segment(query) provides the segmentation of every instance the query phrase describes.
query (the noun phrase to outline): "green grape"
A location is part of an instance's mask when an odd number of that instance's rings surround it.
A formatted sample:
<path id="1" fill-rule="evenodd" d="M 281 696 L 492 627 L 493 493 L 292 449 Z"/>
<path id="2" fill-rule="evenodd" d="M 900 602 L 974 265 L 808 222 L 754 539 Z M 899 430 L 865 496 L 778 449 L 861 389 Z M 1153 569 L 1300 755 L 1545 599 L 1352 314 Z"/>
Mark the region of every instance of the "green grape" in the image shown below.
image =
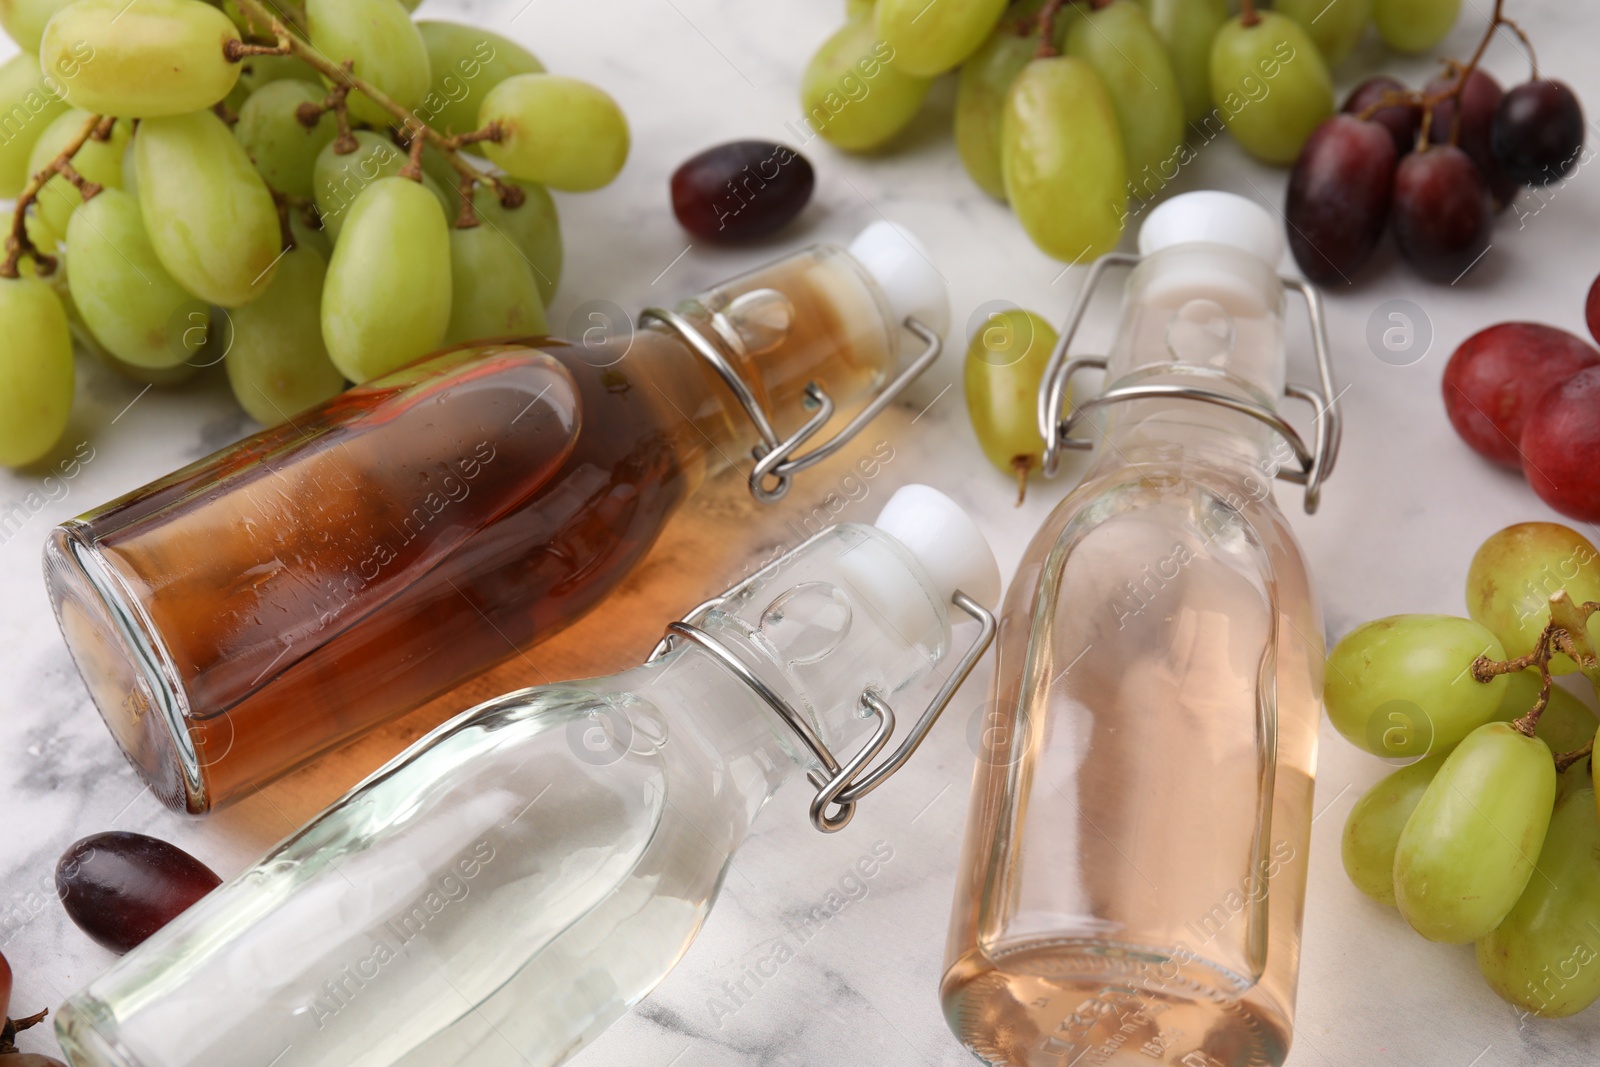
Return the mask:
<path id="1" fill-rule="evenodd" d="M 37 57 L 24 51 L 0 64 L 0 198 L 15 198 L 22 192 L 31 174 L 29 166 L 30 154 L 46 128 L 67 109 L 57 90 L 41 73 Z"/>
<path id="2" fill-rule="evenodd" d="M 123 183 L 123 162 L 131 131 L 131 123 L 120 121 L 114 124 L 110 138 L 103 142 L 90 138 L 74 156 L 73 166 L 84 178 L 109 188 L 120 188 Z M 30 173 L 37 173 L 55 159 L 82 130 L 90 115 L 74 108 L 57 117 L 39 136 L 27 165 Z M 84 201 L 76 187 L 64 177 L 56 175 L 44 184 L 35 200 L 36 208 L 44 224 L 57 235 L 65 232 L 71 215 Z"/>
<path id="3" fill-rule="evenodd" d="M 221 307 L 238 307 L 263 295 L 283 246 L 278 212 L 271 193 L 228 126 L 211 111 L 200 112 L 143 121 L 134 142 L 140 206 L 151 241 L 168 272 L 192 294 Z"/>
<path id="4" fill-rule="evenodd" d="M 1057 332 L 1045 319 L 1032 312 L 1016 309 L 994 313 L 972 334 L 964 365 L 964 385 L 969 416 L 983 452 L 997 468 L 1018 481 L 1020 504 L 1028 475 L 1040 467 L 1045 443 L 1038 430 L 1037 405 L 1042 376 L 1057 341 Z"/>
<path id="5" fill-rule="evenodd" d="M 1260 12 L 1257 24 L 1246 26 L 1241 17 L 1233 17 L 1218 30 L 1212 46 L 1210 68 L 1212 98 L 1221 119 L 1246 151 L 1263 161 L 1284 166 L 1293 163 L 1311 132 L 1335 111 L 1332 82 L 1325 63 L 1312 40 L 1299 23 L 1277 12 Z"/>
<path id="6" fill-rule="evenodd" d="M 78 311 L 97 340 L 118 359 L 138 367 L 161 368 L 176 366 L 197 352 L 204 334 L 193 334 L 182 328 L 181 310 L 198 304 L 169 274 L 157 256 L 145 228 L 138 201 L 120 190 L 106 189 L 74 213 L 67 232 L 68 279 Z"/>
<path id="7" fill-rule="evenodd" d="M 1536 725 L 1535 732 L 1557 754 L 1569 752 L 1580 748 L 1594 737 L 1600 725 L 1595 716 L 1578 698 L 1558 686 L 1553 686 L 1547 704 Z M 1495 715 L 1495 720 L 1511 722 L 1527 714 L 1537 702 L 1542 679 L 1536 668 L 1507 675 L 1505 694 Z M 1558 779 L 1558 796 L 1590 787 L 1590 776 L 1582 760 L 1568 768 Z"/>
<path id="8" fill-rule="evenodd" d="M 1095 70 L 1079 58 L 1061 56 L 1034 60 L 1017 76 L 1008 92 L 1002 124 L 1002 169 L 1008 198 L 1025 231 L 1037 246 L 1058 260 L 1084 263 L 1114 248 L 1120 237 L 1127 214 L 1127 173 L 1121 138 L 1111 102 Z"/>
<path id="9" fill-rule="evenodd" d="M 1210 77 L 1211 46 L 1217 31 L 1228 19 L 1227 0 L 1149 0 L 1149 15 L 1153 28 L 1166 46 L 1183 101 L 1185 120 L 1198 123 L 1213 110 Z"/>
<path id="10" fill-rule="evenodd" d="M 351 207 L 328 269 L 322 304 L 322 332 L 331 360 L 346 378 L 359 383 L 383 375 L 430 352 L 441 342 L 450 321 L 452 289 L 449 228 L 436 198 L 420 184 L 401 177 L 384 177 L 373 183 Z"/>
<path id="11" fill-rule="evenodd" d="M 303 103 L 320 103 L 324 95 L 320 89 L 302 81 L 284 80 L 269 84 L 251 96 L 240 111 L 234 134 L 270 188 L 293 197 L 310 197 L 313 192 L 313 173 L 319 155 L 337 136 L 336 117 L 330 112 L 323 114 L 313 128 L 305 127 L 296 116 L 296 110 Z"/>
<path id="12" fill-rule="evenodd" d="M 1556 777 L 1551 751 L 1541 739 L 1525 737 L 1507 723 L 1491 722 L 1470 733 L 1444 761 L 1404 827 L 1396 851 L 1394 873 L 1396 903 L 1408 923 L 1428 940 L 1456 943 L 1471 942 L 1493 930 L 1509 913 L 1527 885 L 1544 839 L 1555 799 Z"/>
<path id="13" fill-rule="evenodd" d="M 1376 783 L 1354 805 L 1345 824 L 1341 844 L 1343 865 L 1352 884 L 1371 899 L 1390 906 L 1395 906 L 1394 863 L 1396 849 L 1405 825 L 1448 754 L 1438 753 L 1401 768 Z"/>
<path id="14" fill-rule="evenodd" d="M 196 376 L 208 361 L 203 351 L 198 353 L 194 359 L 171 367 L 157 368 L 140 367 L 119 359 L 104 348 L 88 329 L 73 324 L 74 341 L 96 359 L 117 374 L 135 382 L 167 388 L 183 384 Z"/>
<path id="15" fill-rule="evenodd" d="M 626 118 L 614 100 L 600 89 L 580 80 L 558 75 L 535 73 L 508 77 L 484 96 L 479 116 L 479 128 L 499 123 L 501 139 L 480 145 L 489 159 L 515 177 L 567 191 L 589 191 L 609 184 L 619 173 L 629 154 L 630 136 Z"/>
<path id="16" fill-rule="evenodd" d="M 1549 597 L 1564 589 L 1576 604 L 1600 600 L 1600 554 L 1588 539 L 1562 524 L 1532 521 L 1511 526 L 1496 532 L 1479 547 L 1469 567 L 1466 590 L 1468 614 L 1492 631 L 1503 642 L 1508 656 L 1515 657 L 1530 653 L 1550 620 Z M 1577 665 L 1569 656 L 1557 653 L 1550 662 L 1552 673 L 1563 674 L 1577 670 Z M 1600 641 L 1600 616 L 1590 620 L 1590 638 Z"/>
<path id="17" fill-rule="evenodd" d="M 66 427 L 74 391 L 74 368 L 71 336 L 65 312 L 52 286 L 43 280 L 30 278 L 0 279 L 0 327 L 4 328 L 6 341 L 0 348 L 0 466 L 19 467 L 41 459 L 56 444 Z"/>
<path id="18" fill-rule="evenodd" d="M 959 155 L 968 174 L 983 191 L 999 199 L 1006 199 L 1001 165 L 1001 128 L 1006 94 L 1013 80 L 1034 57 L 1038 46 L 1038 34 L 1019 35 L 1003 22 L 978 51 L 963 64 L 960 70 L 954 116 L 954 136 Z"/>
<path id="19" fill-rule="evenodd" d="M 1413 758 L 1448 749 L 1494 717 L 1508 685 L 1503 675 L 1486 684 L 1474 681 L 1469 667 L 1480 654 L 1503 660 L 1501 645 L 1490 632 L 1470 620 L 1441 615 L 1415 614 L 1392 616 L 1366 623 L 1347 634 L 1329 654 L 1323 696 L 1330 721 L 1348 741 L 1376 755 L 1392 758 Z"/>
<path id="20" fill-rule="evenodd" d="M 535 277 L 543 304 L 547 307 L 559 282 L 563 264 L 564 250 L 556 207 L 552 197 L 541 185 L 513 182 L 525 193 L 525 201 L 517 208 L 506 208 L 492 191 L 481 186 L 474 190 L 474 207 L 483 225 L 505 235 L 520 252 Z"/>
<path id="21" fill-rule="evenodd" d="M 74 0 L 0 0 L 0 25 L 24 52 L 38 52 L 46 25 L 57 11 L 69 5 Z"/>
<path id="22" fill-rule="evenodd" d="M 999 21 L 1006 8 L 1006 0 L 878 0 L 875 6 L 875 33 L 893 49 L 892 63 L 909 75 L 931 78 L 954 68 L 980 47 Z"/>
<path id="23" fill-rule="evenodd" d="M 544 335 L 548 333 L 545 311 L 535 274 L 521 251 L 502 233 L 488 226 L 481 225 L 466 229 L 453 229 L 450 234 L 452 290 L 451 316 L 444 341 L 450 344 L 489 338 Z"/>
<path id="24" fill-rule="evenodd" d="M 327 267 L 321 255 L 312 247 L 297 247 L 284 255 L 266 292 L 260 299 L 230 313 L 232 342 L 224 361 L 234 395 L 247 414 L 265 426 L 276 425 L 344 390 L 344 378 L 329 359 L 322 337 L 320 309 Z"/>
<path id="25" fill-rule="evenodd" d="M 337 62 L 354 61 L 353 73 L 379 90 L 401 107 L 410 110 L 423 102 L 432 80 L 427 48 L 407 11 L 394 0 L 305 0 L 310 43 Z M 379 127 L 398 125 L 400 121 L 362 92 L 352 92 L 348 98 L 349 110 L 356 118 Z"/>
<path id="26" fill-rule="evenodd" d="M 1184 104 L 1176 76 L 1164 46 L 1142 9 L 1130 0 L 1115 0 L 1107 6 L 1091 12 L 1075 24 L 1068 38 L 1068 53 L 1085 61 L 1098 73 L 1110 99 L 1122 137 L 1128 176 L 1136 186 L 1160 185 L 1176 176 L 1177 151 L 1185 135 Z"/>
<path id="27" fill-rule="evenodd" d="M 851 20 L 864 19 L 869 19 L 873 16 L 874 8 L 874 0 L 846 0 L 846 17 Z"/>
<path id="28" fill-rule="evenodd" d="M 473 26 L 441 21 L 420 21 L 417 25 L 428 52 L 432 79 L 430 91 L 417 109 L 420 119 L 441 132 L 456 134 L 475 131 L 480 102 L 484 95 L 507 78 L 515 75 L 544 72 L 545 68 L 536 57 L 516 42 Z"/>
<path id="29" fill-rule="evenodd" d="M 240 78 L 238 87 L 249 93 L 257 92 L 265 86 L 280 81 L 300 81 L 313 86 L 322 86 L 320 75 L 304 61 L 293 56 L 256 55 L 248 57 L 242 61 Z"/>
<path id="30" fill-rule="evenodd" d="M 1296 20 L 1308 33 L 1331 68 L 1346 59 L 1359 41 L 1371 19 L 1373 0 L 1275 0 L 1273 9 Z"/>
<path id="31" fill-rule="evenodd" d="M 933 83 L 931 79 L 912 76 L 893 63 L 894 50 L 878 38 L 871 20 L 851 21 L 827 39 L 809 61 L 801 80 L 801 101 L 806 125 L 832 145 L 848 151 L 867 151 L 885 144 L 909 124 L 921 108 Z"/>
<path id="32" fill-rule="evenodd" d="M 1444 40 L 1456 22 L 1462 6 L 1461 0 L 1373 0 L 1372 16 L 1379 34 L 1386 44 L 1399 51 L 1407 53 L 1421 53 L 1431 50 Z"/>
<path id="33" fill-rule="evenodd" d="M 40 48 L 41 65 L 56 74 L 70 104 L 87 112 L 133 118 L 171 116 L 208 108 L 227 97 L 240 77 L 240 65 L 224 57 L 225 42 L 240 39 L 233 22 L 219 10 L 198 0 L 77 0 L 48 22 Z"/>
<path id="34" fill-rule="evenodd" d="M 1557 804 L 1538 857 L 1537 872 L 1513 908 L 1499 926 L 1476 943 L 1478 969 L 1498 995 L 1514 1005 L 1543 1017 L 1567 1017 L 1600 1000 L 1600 820 L 1596 820 L 1596 796 L 1588 790 L 1576 793 Z"/>
<path id="35" fill-rule="evenodd" d="M 328 237 L 333 243 L 337 241 L 349 210 L 364 190 L 380 178 L 396 176 L 408 161 L 408 154 L 397 147 L 387 138 L 371 131 L 354 131 L 358 147 L 355 152 L 344 155 L 338 154 L 335 143 L 324 147 L 318 155 L 313 171 L 313 196 Z M 425 173 L 423 184 L 436 198 L 448 217 L 454 217 L 458 204 Z"/>

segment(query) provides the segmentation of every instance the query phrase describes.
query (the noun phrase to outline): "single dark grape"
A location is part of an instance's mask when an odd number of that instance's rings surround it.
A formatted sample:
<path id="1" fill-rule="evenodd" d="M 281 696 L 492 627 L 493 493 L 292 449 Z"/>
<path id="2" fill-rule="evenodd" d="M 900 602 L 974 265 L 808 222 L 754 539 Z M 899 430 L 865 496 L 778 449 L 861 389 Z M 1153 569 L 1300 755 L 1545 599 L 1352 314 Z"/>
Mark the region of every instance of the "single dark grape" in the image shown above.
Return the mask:
<path id="1" fill-rule="evenodd" d="M 1423 276 L 1451 283 L 1460 277 L 1488 249 L 1493 218 L 1489 194 L 1479 169 L 1462 149 L 1445 144 L 1410 154 L 1397 167 L 1392 215 L 1395 237 L 1402 254 Z"/>
<path id="2" fill-rule="evenodd" d="M 1491 147 L 1491 134 L 1495 114 L 1504 94 L 1498 82 L 1486 72 L 1475 68 L 1466 80 L 1461 97 L 1461 119 L 1456 143 L 1478 166 L 1484 177 L 1496 211 L 1503 210 L 1517 195 L 1521 183 L 1504 171 Z M 1456 110 L 1454 97 L 1448 97 L 1435 105 L 1429 131 L 1430 142 L 1437 144 L 1450 143 Z M 1455 85 L 1455 76 L 1446 75 L 1429 82 L 1424 92 L 1429 95 L 1449 90 Z"/>
<path id="3" fill-rule="evenodd" d="M 208 867 L 172 844 L 137 833 L 117 831 L 93 835 L 77 842 L 62 855 L 56 867 L 56 889 L 71 920 L 97 943 L 119 954 L 130 951 L 220 884 L 220 880 Z"/>
<path id="4" fill-rule="evenodd" d="M 1585 307 L 1585 318 L 1592 337 L 1600 342 L 1600 276 L 1596 276 L 1586 296 Z"/>
<path id="5" fill-rule="evenodd" d="M 9 964 L 4 955 L 0 953 L 0 1026 L 8 1016 L 10 998 L 13 987 L 13 975 Z"/>
<path id="6" fill-rule="evenodd" d="M 1587 368 L 1548 390 L 1528 413 L 1521 440 L 1524 475 L 1537 494 L 1551 507 L 1569 517 L 1587 523 L 1600 522 L 1600 366 Z"/>
<path id="7" fill-rule="evenodd" d="M 1565 176 L 1576 166 L 1583 146 L 1585 133 L 1582 110 L 1576 95 L 1562 82 L 1538 79 L 1516 86 L 1502 97 L 1495 112 L 1491 130 L 1491 144 L 1496 159 L 1511 177 L 1532 186 L 1542 186 Z"/>
<path id="8" fill-rule="evenodd" d="M 812 196 L 815 180 L 812 165 L 795 150 L 773 142 L 746 140 L 718 145 L 690 158 L 675 171 L 670 182 L 673 210 L 681 225 L 693 234 L 713 240 L 736 240 L 766 234 L 781 228 L 799 214 Z"/>
<path id="9" fill-rule="evenodd" d="M 30 1053 L 19 1053 L 6 1056 L 0 1060 L 0 1067 L 67 1067 L 61 1061 L 45 1055 Z"/>
<path id="10" fill-rule="evenodd" d="M 1456 431 L 1475 451 L 1492 461 L 1518 470 L 1523 465 L 1519 446 L 1528 413 L 1547 391 L 1588 367 L 1600 364 L 1600 353 L 1581 338 L 1558 328 L 1535 323 L 1511 322 L 1488 327 L 1465 340 L 1452 355 L 1443 375 L 1443 390 L 1448 416 Z"/>
<path id="11" fill-rule="evenodd" d="M 1370 121 L 1379 123 L 1388 129 L 1393 139 L 1397 158 L 1415 150 L 1422 118 L 1422 106 L 1417 103 L 1404 103 L 1377 107 L 1369 117 Z M 1340 111 L 1346 113 L 1361 116 L 1390 93 L 1404 93 L 1408 88 L 1397 79 L 1386 75 L 1378 75 L 1361 82 L 1346 99 Z"/>
<path id="12" fill-rule="evenodd" d="M 1316 128 L 1300 152 L 1289 179 L 1286 210 L 1288 245 L 1306 277 L 1318 283 L 1349 282 L 1370 257 L 1379 242 L 1388 219 L 1396 168 L 1396 152 L 1387 127 L 1342 113 L 1329 118 Z"/>

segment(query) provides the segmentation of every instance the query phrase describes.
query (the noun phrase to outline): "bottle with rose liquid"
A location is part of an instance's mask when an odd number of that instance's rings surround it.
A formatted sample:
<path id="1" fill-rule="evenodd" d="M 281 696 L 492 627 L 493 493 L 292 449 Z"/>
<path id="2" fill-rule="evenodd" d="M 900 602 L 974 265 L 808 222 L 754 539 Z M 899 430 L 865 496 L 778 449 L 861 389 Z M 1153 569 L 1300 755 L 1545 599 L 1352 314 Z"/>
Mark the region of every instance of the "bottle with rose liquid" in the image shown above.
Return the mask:
<path id="1" fill-rule="evenodd" d="M 1220 192 L 1175 197 L 1154 211 L 1140 232 L 1141 257 L 1107 256 L 1093 269 L 1047 373 L 1040 413 L 1050 469 L 1061 447 L 1090 447 L 1071 432 L 1102 410 L 1099 461 L 1034 536 L 1008 592 L 1001 621 L 994 708 L 976 773 L 941 994 L 947 1021 L 982 1062 L 1010 1067 L 1148 1067 L 1279 1067 L 1288 1053 L 1293 1023 L 1324 655 L 1320 611 L 1300 549 L 1272 494 L 1273 474 L 1305 484 L 1309 512 L 1337 453 L 1338 422 L 1317 297 L 1303 282 L 1322 375 L 1322 394 L 1290 385 L 1289 394 L 1318 404 L 1318 434 L 1312 450 L 1276 412 L 1285 388 L 1284 282 L 1275 272 L 1284 247 L 1278 222 L 1251 202 Z M 1134 265 L 1110 357 L 1064 359 L 1091 289 L 1106 267 Z M 1082 366 L 1105 369 L 1107 389 L 1062 419 L 1067 380 Z"/>
<path id="2" fill-rule="evenodd" d="M 254 865 L 204 898 L 69 1000 L 56 1016 L 61 1043 L 75 1067 L 554 1067 L 580 1050 L 663 978 L 694 939 L 755 816 L 783 782 L 803 772 L 817 788 L 810 819 L 822 831 L 841 830 L 863 797 L 908 760 L 993 637 L 1000 573 L 981 531 L 959 507 L 926 486 L 907 486 L 890 499 L 874 526 L 847 524 L 828 528 L 679 624 L 645 665 L 614 676 L 522 689 L 467 711 L 412 747 Z M 892 754 L 868 768 L 895 732 L 893 695 L 930 674 L 942 680 L 938 693 Z M 979 622 L 977 637 L 954 657 L 952 623 L 970 615 Z"/>
<path id="3" fill-rule="evenodd" d="M 100 712 L 124 751 L 163 803 L 202 814 L 437 696 L 580 617 L 617 585 L 642 558 L 673 511 L 713 473 L 756 449 L 750 488 L 762 500 L 782 495 L 796 472 L 839 447 L 935 357 L 948 315 L 942 281 L 910 234 L 879 222 L 846 248 L 819 245 L 712 288 L 671 311 L 650 310 L 637 331 L 595 329 L 578 341 L 536 339 L 450 350 L 373 381 L 57 528 L 45 549 L 45 576 L 64 638 Z M 861 409 L 847 427 L 802 456 L 795 452 L 829 423 L 836 407 Z M 898 378 L 903 323 L 925 349 Z"/>

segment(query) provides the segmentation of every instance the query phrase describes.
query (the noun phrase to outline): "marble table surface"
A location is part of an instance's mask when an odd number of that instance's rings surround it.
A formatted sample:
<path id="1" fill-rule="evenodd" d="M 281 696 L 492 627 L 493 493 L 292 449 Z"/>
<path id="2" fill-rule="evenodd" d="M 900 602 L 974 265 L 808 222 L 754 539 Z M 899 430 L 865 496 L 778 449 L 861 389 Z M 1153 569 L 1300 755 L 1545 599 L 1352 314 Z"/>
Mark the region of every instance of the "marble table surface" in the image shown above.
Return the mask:
<path id="1" fill-rule="evenodd" d="M 633 155 L 617 183 L 597 193 L 559 197 L 569 261 L 550 319 L 559 328 L 588 300 L 604 297 L 630 309 L 668 301 L 805 242 L 841 240 L 885 216 L 919 232 L 949 283 L 957 332 L 984 302 L 1004 298 L 1060 319 L 1083 278 L 1033 249 L 1010 214 L 965 178 L 949 137 L 954 85 L 941 82 L 918 121 L 890 150 L 872 158 L 848 157 L 817 140 L 803 146 L 819 173 L 815 201 L 786 233 L 756 246 L 722 250 L 689 239 L 669 215 L 666 179 L 687 154 L 734 136 L 799 140 L 798 73 L 842 15 L 842 0 L 457 0 L 427 0 L 422 11 L 465 18 L 528 43 L 552 69 L 596 81 L 616 95 L 633 122 Z M 808 826 L 804 785 L 780 792 L 735 862 L 714 915 L 680 965 L 652 995 L 572 1062 L 587 1067 L 882 1064 L 886 1067 L 942 1067 L 971 1062 L 944 1026 L 936 993 L 973 757 L 967 740 L 991 680 L 987 660 L 914 762 L 867 803 L 846 833 L 826 839 Z M 57 1005 L 112 960 L 67 922 L 51 890 L 54 860 L 73 839 L 109 828 L 142 830 L 177 842 L 228 875 L 444 717 L 479 698 L 529 681 L 519 661 L 203 822 L 169 814 L 143 789 L 97 718 L 50 617 L 38 556 L 51 525 L 223 446 L 253 429 L 215 374 L 176 391 L 144 390 L 83 361 L 69 446 L 84 442 L 93 455 L 73 480 L 45 482 L 34 472 L 0 472 L 0 514 L 22 503 L 26 520 L 0 533 L 0 943 L 17 973 L 16 1012 Z M 1499 319 L 1535 319 L 1582 331 L 1582 298 L 1599 264 L 1600 178 L 1586 165 L 1561 186 L 1523 199 L 1499 221 L 1490 253 L 1454 286 L 1420 282 L 1386 249 L 1382 266 L 1326 298 L 1348 429 L 1320 514 L 1304 516 L 1297 487 L 1279 493 L 1322 588 L 1331 638 L 1365 619 L 1399 611 L 1461 612 L 1464 569 L 1481 539 L 1511 522 L 1555 517 L 1516 476 L 1488 469 L 1449 430 L 1438 392 L 1444 360 L 1466 335 Z M 1339 865 L 1339 831 L 1354 799 L 1385 770 L 1323 726 L 1294 1067 L 1577 1065 L 1600 1061 L 1600 1025 L 1594 1012 L 1557 1023 L 1522 1017 L 1487 990 L 1467 948 L 1427 944 L 1349 885 Z M 731 480 L 717 485 L 677 523 L 636 579 L 595 616 L 529 656 L 551 678 L 612 670 L 642 657 L 663 622 L 785 539 L 786 521 L 822 504 L 839 476 L 822 470 L 798 486 L 786 505 L 759 517 Z M 869 521 L 895 484 L 928 480 L 978 514 L 1006 570 L 1073 478 L 1035 486 L 1019 509 L 1011 485 L 981 460 L 963 411 L 958 344 L 862 442 L 887 441 L 895 457 L 839 517 Z M 1600 71 L 1591 52 L 1600 10 L 1559 0 L 1515 0 L 1508 6 L 1538 45 L 1540 65 L 1600 107 Z M 1286 174 L 1249 162 L 1226 137 L 1200 149 L 1175 188 L 1225 188 L 1280 207 Z M 1338 74 L 1342 89 L 1380 65 L 1420 84 L 1433 62 L 1387 57 L 1372 43 Z M 1368 341 L 1396 299 L 1418 325 L 1414 348 L 1400 360 Z M 778 972 L 734 1002 L 724 988 L 786 937 L 793 950 Z M 1487 18 L 1488 0 L 1470 0 L 1443 53 L 1467 55 Z M 1524 77 L 1525 61 L 1509 36 L 1495 42 L 1487 64 L 1505 83 Z M 1103 344 L 1112 325 L 1109 299 L 1092 309 L 1082 349 Z M 794 917 L 821 907 L 829 920 L 804 940 L 792 932 Z M 1296 331 L 1291 374 L 1312 381 L 1307 347 Z M 871 880 L 850 879 L 857 858 L 887 852 Z M 22 1037 L 24 1051 L 56 1050 L 42 1027 Z"/>

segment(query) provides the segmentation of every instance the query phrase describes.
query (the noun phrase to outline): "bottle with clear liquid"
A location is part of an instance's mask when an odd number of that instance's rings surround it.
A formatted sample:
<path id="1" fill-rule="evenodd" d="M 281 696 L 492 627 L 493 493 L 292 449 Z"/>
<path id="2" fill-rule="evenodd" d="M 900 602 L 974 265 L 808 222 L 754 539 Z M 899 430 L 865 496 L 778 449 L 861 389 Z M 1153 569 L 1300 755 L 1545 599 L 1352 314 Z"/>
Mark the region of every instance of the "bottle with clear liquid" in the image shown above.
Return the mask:
<path id="1" fill-rule="evenodd" d="M 907 759 L 989 641 L 995 623 L 981 604 L 999 596 L 999 569 L 977 525 L 947 498 L 924 486 L 908 486 L 892 497 L 875 525 L 832 526 L 692 617 L 647 664 L 614 676 L 520 690 L 465 712 L 408 750 L 242 874 L 215 890 L 68 1001 L 56 1018 L 61 1044 L 76 1067 L 450 1067 L 551 1067 L 577 1052 L 664 978 L 696 934 L 744 837 L 768 797 L 796 772 L 822 783 L 811 820 L 828 831 L 846 824 L 857 799 Z M 937 669 L 948 681 L 894 755 L 863 774 L 894 729 L 889 697 Z M 957 606 L 983 623 L 978 638 L 956 664 L 946 663 Z"/>
<path id="2" fill-rule="evenodd" d="M 846 248 L 818 245 L 714 287 L 669 312 L 650 312 L 638 331 L 592 329 L 580 342 L 538 338 L 448 351 L 364 385 L 55 529 L 45 551 L 46 580 L 62 633 L 95 703 L 119 744 L 162 802 L 202 814 L 435 697 L 573 622 L 617 586 L 646 553 L 674 510 L 729 459 L 821 427 L 836 403 L 870 415 L 934 355 L 947 313 L 941 280 L 909 235 L 880 222 Z M 933 348 L 896 380 L 904 320 Z M 790 477 L 782 469 L 752 481 L 760 497 L 780 494 Z"/>
<path id="3" fill-rule="evenodd" d="M 1096 267 L 1047 377 L 1040 422 L 1063 438 L 1089 409 L 1105 411 L 1098 462 L 1037 532 L 1007 594 L 1001 621 L 994 703 L 974 784 L 941 994 L 948 1025 L 983 1062 L 1010 1067 L 1171 1064 L 1180 1067 L 1279 1067 L 1288 1053 L 1294 1012 L 1324 656 L 1321 615 L 1300 549 L 1272 495 L 1271 480 L 1288 458 L 1302 461 L 1281 475 L 1308 484 L 1308 511 L 1337 448 L 1337 411 L 1325 405 L 1315 455 L 1275 412 L 1285 388 L 1284 281 L 1274 272 L 1283 252 L 1279 224 L 1253 203 L 1226 193 L 1178 196 L 1154 211 L 1139 235 L 1143 258 L 1113 257 Z M 1058 404 L 1073 365 L 1061 362 L 1092 283 L 1104 266 L 1133 263 L 1118 336 L 1108 358 L 1074 362 L 1106 368 L 1106 390 L 1058 427 Z M 1314 292 L 1304 288 L 1317 332 L 1321 317 Z M 1331 382 L 1324 344 L 1318 347 L 1325 390 Z"/>

